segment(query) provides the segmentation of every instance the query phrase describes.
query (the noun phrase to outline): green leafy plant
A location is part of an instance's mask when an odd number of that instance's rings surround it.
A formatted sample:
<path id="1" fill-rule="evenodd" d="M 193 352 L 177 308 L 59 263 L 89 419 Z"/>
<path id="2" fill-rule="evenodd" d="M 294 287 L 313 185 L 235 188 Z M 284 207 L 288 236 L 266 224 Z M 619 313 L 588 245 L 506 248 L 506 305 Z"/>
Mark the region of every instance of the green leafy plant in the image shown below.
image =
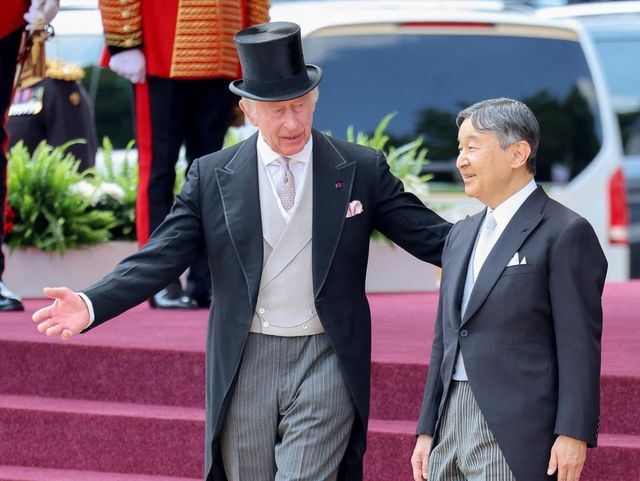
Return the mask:
<path id="1" fill-rule="evenodd" d="M 7 224 L 11 229 L 6 238 L 11 249 L 31 246 L 45 250 L 63 253 L 65 249 L 100 243 L 110 240 L 136 240 L 135 220 L 138 173 L 137 162 L 130 160 L 134 140 L 128 143 L 122 161 L 115 162 L 112 142 L 105 137 L 102 144 L 103 168 L 77 173 L 79 162 L 64 150 L 77 141 L 72 141 L 54 149 L 43 141 L 31 156 L 20 142 L 9 153 L 9 199 L 11 217 Z M 412 192 L 424 201 L 428 195 L 427 182 L 431 176 L 422 174 L 427 152 L 420 138 L 398 147 L 388 146 L 390 138 L 385 132 L 395 113 L 383 117 L 371 136 L 355 130 L 352 125 L 347 132 L 347 140 L 378 149 L 385 153 L 391 172 L 403 182 L 405 189 Z M 241 141 L 245 132 L 232 128 L 226 140 L 225 147 Z M 184 160 L 176 166 L 176 193 L 184 183 Z M 379 233 L 374 233 L 374 238 L 384 239 Z"/>
<path id="2" fill-rule="evenodd" d="M 135 140 L 132 140 L 127 144 L 122 162 L 116 167 L 113 157 L 113 146 L 109 138 L 103 137 L 102 152 L 104 168 L 94 171 L 94 177 L 89 180 L 95 188 L 93 205 L 96 209 L 113 212 L 115 218 L 114 225 L 110 228 L 111 240 L 136 240 L 136 204 L 138 181 L 138 164 L 130 159 Z"/>
<path id="3" fill-rule="evenodd" d="M 67 249 L 104 242 L 110 239 L 110 229 L 114 226 L 115 218 L 113 212 L 98 210 L 92 207 L 91 201 L 74 187 L 91 174 L 91 172 L 78 173 L 79 161 L 65 151 L 74 141 L 69 142 L 55 149 L 42 141 L 31 156 L 21 141 L 9 152 L 8 201 L 14 216 L 12 229 L 7 236 L 7 241 L 11 249 L 26 247 L 35 247 L 48 252 L 56 251 L 62 254 Z"/>

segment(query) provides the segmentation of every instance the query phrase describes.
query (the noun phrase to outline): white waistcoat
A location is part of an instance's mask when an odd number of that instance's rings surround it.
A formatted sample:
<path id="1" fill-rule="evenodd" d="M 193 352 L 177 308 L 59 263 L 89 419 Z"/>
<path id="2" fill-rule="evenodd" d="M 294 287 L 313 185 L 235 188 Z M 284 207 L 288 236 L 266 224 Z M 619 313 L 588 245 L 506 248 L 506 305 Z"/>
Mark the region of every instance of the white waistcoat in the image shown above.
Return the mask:
<path id="1" fill-rule="evenodd" d="M 263 162 L 258 161 L 259 185 L 264 252 L 264 262 L 256 309 L 251 326 L 251 332 L 280 336 L 303 336 L 325 332 L 315 310 L 312 279 L 312 170 L 307 171 L 302 188 L 296 200 L 297 204 L 288 224 L 283 217 L 269 180 L 267 169 Z M 312 169 L 310 163 L 306 169 Z"/>

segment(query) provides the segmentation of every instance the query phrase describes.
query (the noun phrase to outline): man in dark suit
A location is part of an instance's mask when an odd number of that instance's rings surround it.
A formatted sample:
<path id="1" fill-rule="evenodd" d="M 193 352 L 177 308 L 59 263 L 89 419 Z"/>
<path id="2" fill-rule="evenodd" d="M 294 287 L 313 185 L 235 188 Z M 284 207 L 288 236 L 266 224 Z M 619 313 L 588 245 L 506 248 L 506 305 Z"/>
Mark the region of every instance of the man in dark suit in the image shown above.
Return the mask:
<path id="1" fill-rule="evenodd" d="M 594 231 L 585 219 L 548 197 L 533 181 L 540 126 L 525 104 L 511 99 L 495 99 L 476 103 L 457 115 L 459 150 L 457 165 L 463 180 L 466 194 L 481 201 L 487 209 L 456 224 L 449 234 L 444 250 L 441 292 L 428 377 L 417 432 L 418 438 L 411 461 L 415 480 L 495 480 L 542 481 L 556 476 L 561 481 L 578 481 L 586 455 L 586 447 L 596 445 L 599 422 L 600 343 L 602 318 L 601 299 L 607 264 Z"/>
<path id="2" fill-rule="evenodd" d="M 185 186 L 169 215 L 141 250 L 121 263 L 111 274 L 79 295 L 64 288 L 44 290 L 55 303 L 33 314 L 39 331 L 66 339 L 88 327 L 92 328 L 139 303 L 188 266 L 203 248 L 207 251 L 215 295 L 209 319 L 207 350 L 205 477 L 210 480 L 310 481 L 361 480 L 368 419 L 370 382 L 370 313 L 364 287 L 370 235 L 375 228 L 420 259 L 439 265 L 444 240 L 451 226 L 407 192 L 391 173 L 381 152 L 333 139 L 311 128 L 322 70 L 303 61 L 299 26 L 284 22 L 255 26 L 239 32 L 235 37 L 244 76 L 229 87 L 243 98 L 241 107 L 260 132 L 240 144 L 193 161 Z"/>

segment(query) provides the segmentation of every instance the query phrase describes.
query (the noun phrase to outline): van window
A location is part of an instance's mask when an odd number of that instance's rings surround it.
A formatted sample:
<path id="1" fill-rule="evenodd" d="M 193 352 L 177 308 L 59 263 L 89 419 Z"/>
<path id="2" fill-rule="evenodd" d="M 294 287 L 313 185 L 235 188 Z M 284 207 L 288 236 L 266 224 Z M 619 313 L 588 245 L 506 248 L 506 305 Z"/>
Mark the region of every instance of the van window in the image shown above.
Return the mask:
<path id="1" fill-rule="evenodd" d="M 640 34 L 618 36 L 613 34 L 596 39 L 596 46 L 612 97 L 613 107 L 618 117 L 625 155 L 640 155 Z"/>
<path id="2" fill-rule="evenodd" d="M 460 183 L 455 166 L 457 151 L 457 130 L 454 119 L 461 109 L 481 100 L 496 97 L 512 97 L 523 101 L 532 108 L 541 125 L 541 143 L 537 159 L 537 181 L 564 184 L 582 171 L 592 160 L 600 149 L 602 133 L 590 71 L 579 42 L 563 38 L 499 35 L 493 29 L 491 34 L 415 34 L 406 32 L 391 34 L 330 35 L 326 33 L 306 37 L 304 44 L 306 62 L 321 65 L 325 74 L 320 87 L 320 100 L 314 119 L 315 127 L 343 138 L 349 125 L 360 131 L 371 133 L 379 121 L 389 112 L 398 112 L 387 129 L 393 144 L 398 145 L 422 135 L 428 149 L 426 170 L 436 174 L 436 181 Z"/>

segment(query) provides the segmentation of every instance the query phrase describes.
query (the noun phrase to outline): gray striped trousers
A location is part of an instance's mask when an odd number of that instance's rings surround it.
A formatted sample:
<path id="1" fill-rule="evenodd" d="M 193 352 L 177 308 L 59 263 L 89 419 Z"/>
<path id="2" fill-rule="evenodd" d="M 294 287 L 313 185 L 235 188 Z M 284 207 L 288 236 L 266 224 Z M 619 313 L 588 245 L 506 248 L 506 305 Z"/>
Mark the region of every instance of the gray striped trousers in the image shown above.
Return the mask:
<path id="1" fill-rule="evenodd" d="M 428 481 L 516 481 L 478 405 L 468 382 L 453 380 L 449 397 L 444 409 L 439 427 L 437 443 L 430 454 L 428 462 Z"/>
<path id="2" fill-rule="evenodd" d="M 250 333 L 245 349 L 237 383 L 221 434 L 221 448 L 224 467 L 229 481 L 334 481 L 348 442 L 355 415 L 354 406 L 340 370 L 337 358 L 325 334 L 299 337 L 281 337 Z"/>

